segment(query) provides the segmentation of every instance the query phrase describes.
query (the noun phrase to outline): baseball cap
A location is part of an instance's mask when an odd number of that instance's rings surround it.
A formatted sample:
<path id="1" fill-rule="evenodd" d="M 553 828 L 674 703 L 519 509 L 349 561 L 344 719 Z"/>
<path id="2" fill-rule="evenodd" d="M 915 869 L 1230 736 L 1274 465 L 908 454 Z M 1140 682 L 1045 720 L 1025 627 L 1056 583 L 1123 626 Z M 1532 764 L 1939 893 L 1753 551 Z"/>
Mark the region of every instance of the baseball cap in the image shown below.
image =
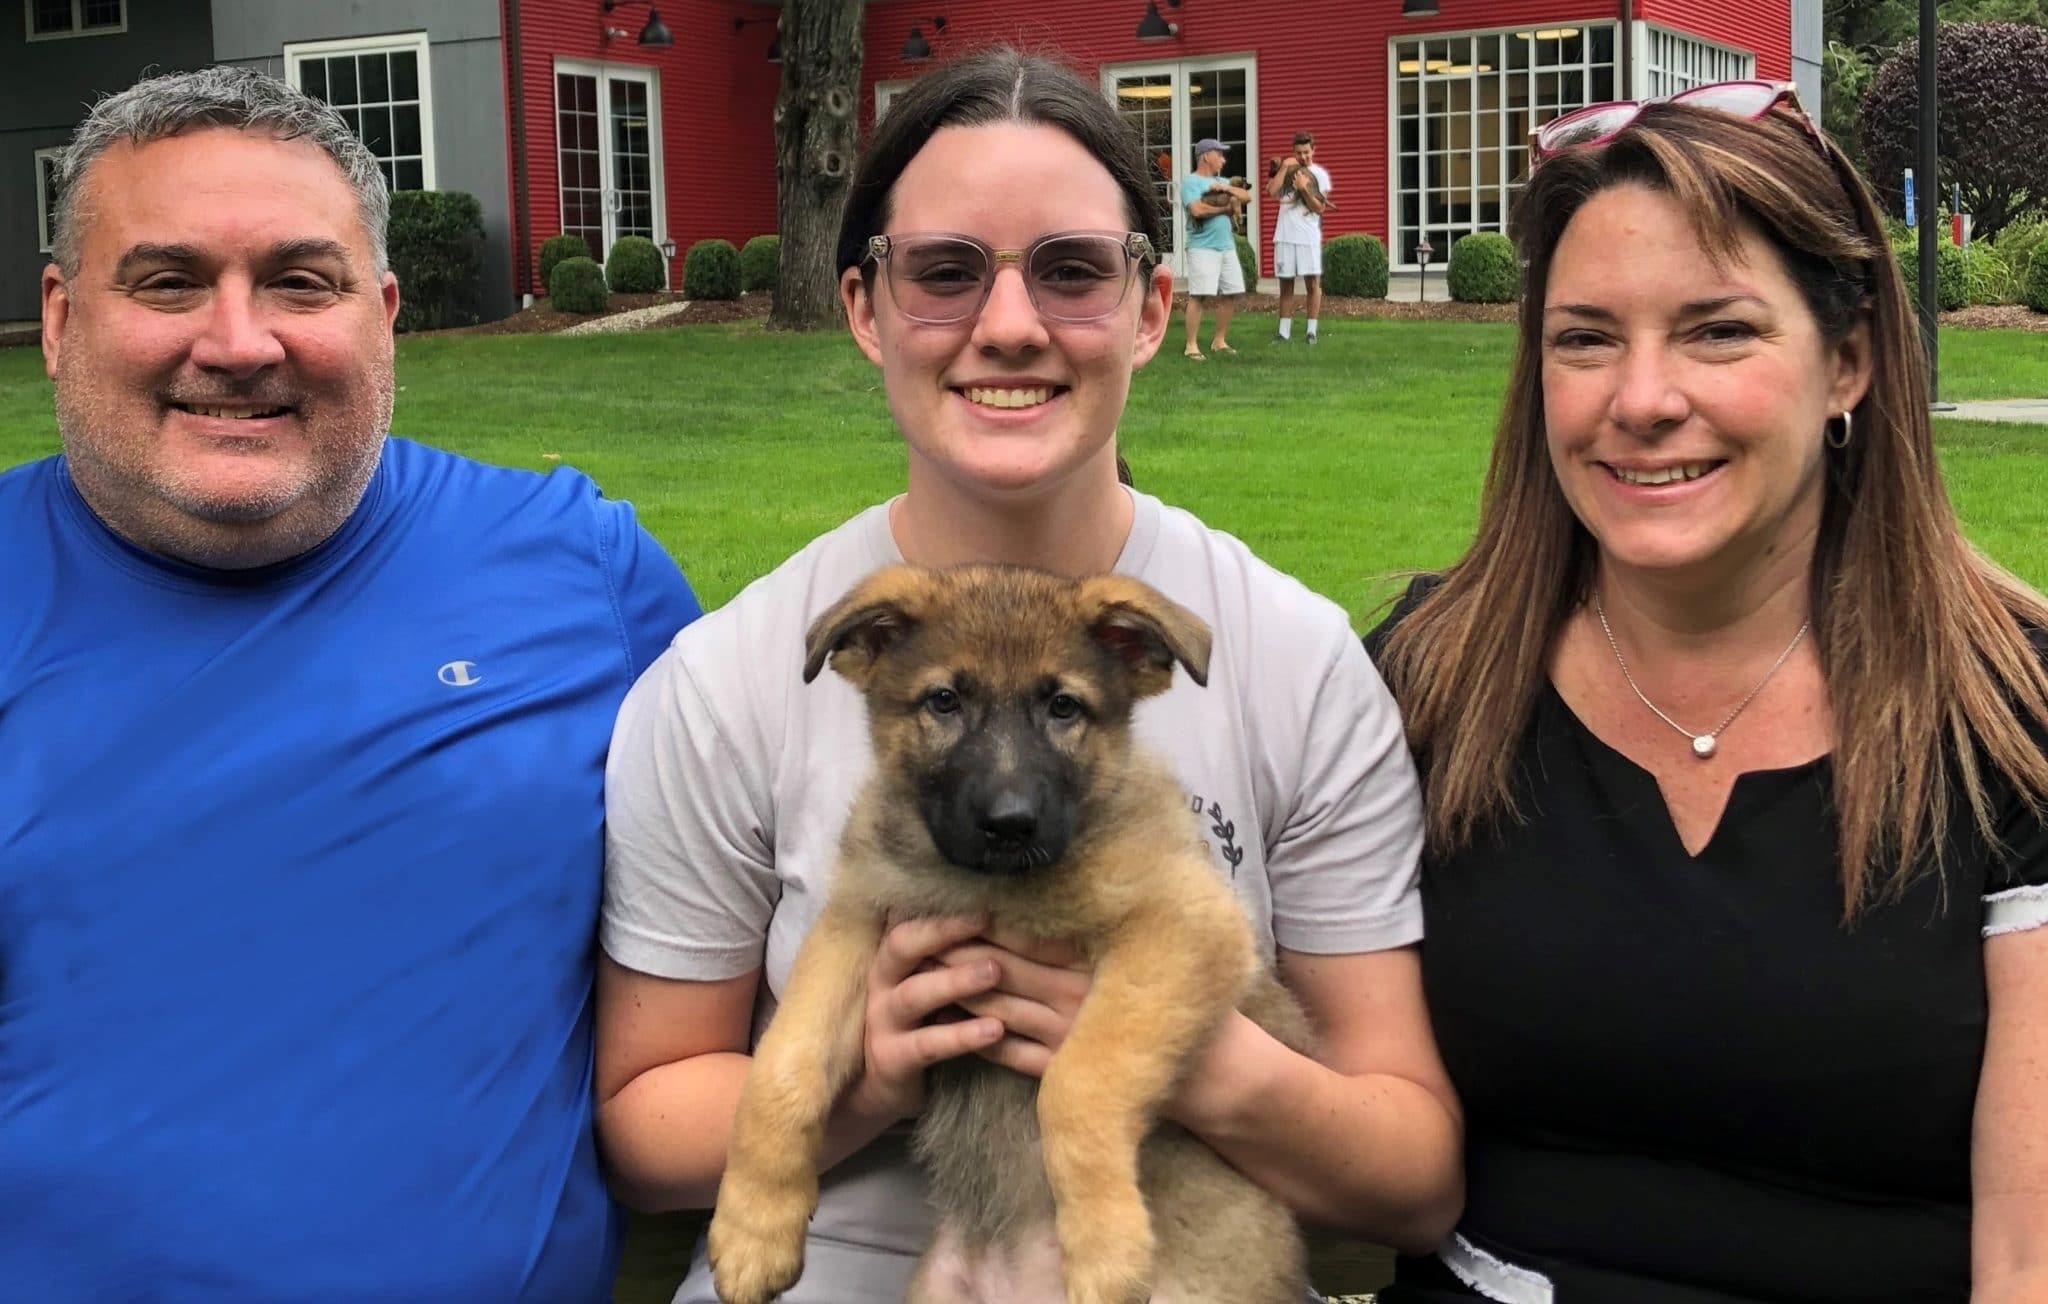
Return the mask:
<path id="1" fill-rule="evenodd" d="M 1193 147 L 1193 156 L 1198 160 L 1204 154 L 1212 150 L 1228 154 L 1230 148 L 1223 142 L 1214 138 L 1204 138 L 1196 142 Z"/>

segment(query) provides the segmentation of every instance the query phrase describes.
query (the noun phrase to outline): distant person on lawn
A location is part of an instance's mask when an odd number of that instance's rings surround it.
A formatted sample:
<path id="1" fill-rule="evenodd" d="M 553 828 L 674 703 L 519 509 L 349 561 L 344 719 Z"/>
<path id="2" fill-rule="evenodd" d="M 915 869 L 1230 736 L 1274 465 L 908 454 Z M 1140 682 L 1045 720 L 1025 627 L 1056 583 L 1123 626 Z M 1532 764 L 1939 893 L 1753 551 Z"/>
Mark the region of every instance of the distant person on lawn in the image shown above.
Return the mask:
<path id="1" fill-rule="evenodd" d="M 686 581 L 624 504 L 606 501 L 583 475 L 499 470 L 389 436 L 399 287 L 385 261 L 387 194 L 379 165 L 334 110 L 252 70 L 217 68 L 147 80 L 96 105 L 61 158 L 57 250 L 42 279 L 42 344 L 64 453 L 0 474 L 0 1117 L 0 1295 L 44 1301 L 608 1301 L 619 1226 L 600 1177 L 591 1129 L 592 963 L 602 852 L 602 771 L 615 711 L 636 675 L 698 611 Z"/>
<path id="2" fill-rule="evenodd" d="M 1279 202 L 1274 235 L 1275 272 L 1279 285 L 1277 340 L 1290 340 L 1295 298 L 1295 281 L 1298 276 L 1305 287 L 1305 339 L 1308 344 L 1316 343 L 1322 296 L 1322 214 L 1326 211 L 1333 184 L 1329 172 L 1315 161 L 1315 142 L 1312 134 L 1302 130 L 1293 137 L 1293 154 L 1270 177 L 1266 191 Z"/>
<path id="3" fill-rule="evenodd" d="M 1204 298 L 1218 298 L 1216 329 L 1209 345 L 1212 352 L 1231 354 L 1237 352 L 1226 340 L 1237 297 L 1245 292 L 1242 266 L 1238 259 L 1233 218 L 1239 206 L 1253 198 L 1250 189 L 1231 185 L 1222 175 L 1229 148 L 1218 139 L 1206 138 L 1195 144 L 1195 170 L 1181 180 L 1181 198 L 1188 214 L 1187 264 L 1189 277 L 1185 315 L 1184 357 L 1201 362 L 1205 357 L 1198 345 Z M 1218 190 L 1226 192 L 1226 198 L 1215 197 Z"/>

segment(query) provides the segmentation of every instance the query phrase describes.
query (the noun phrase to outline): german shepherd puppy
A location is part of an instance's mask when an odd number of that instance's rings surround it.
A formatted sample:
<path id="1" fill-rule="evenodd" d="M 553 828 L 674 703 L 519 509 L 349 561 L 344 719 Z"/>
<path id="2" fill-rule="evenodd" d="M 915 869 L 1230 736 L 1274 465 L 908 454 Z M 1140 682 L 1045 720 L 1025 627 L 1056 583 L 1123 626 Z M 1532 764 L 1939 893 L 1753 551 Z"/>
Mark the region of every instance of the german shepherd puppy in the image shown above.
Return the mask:
<path id="1" fill-rule="evenodd" d="M 970 1055 L 934 1067 L 913 1142 L 941 1222 L 908 1291 L 911 1304 L 1145 1304 L 1299 1304 L 1307 1287 L 1301 1235 L 1287 1209 L 1189 1133 L 1157 1118 L 1195 1052 L 1234 1006 L 1298 1050 L 1310 1043 L 1306 1017 L 1257 954 L 1241 907 L 1214 869 L 1179 784 L 1131 741 L 1133 704 L 1168 688 L 1176 663 L 1205 685 L 1211 633 L 1199 619 L 1141 583 L 1118 575 L 1073 581 L 1019 568 L 982 566 L 935 571 L 895 566 L 871 575 L 811 626 L 803 679 L 830 665 L 865 695 L 877 768 L 844 831 L 830 897 L 797 957 L 779 1009 L 757 1046 L 741 1095 L 708 1243 L 716 1290 L 726 1304 L 763 1304 L 800 1278 L 806 1225 L 818 1202 L 818 1155 L 828 1113 L 862 1068 L 865 976 L 887 926 L 913 916 L 982 915 L 997 929 L 1075 943 L 1093 964 L 1092 988 L 1041 1082 Z"/>

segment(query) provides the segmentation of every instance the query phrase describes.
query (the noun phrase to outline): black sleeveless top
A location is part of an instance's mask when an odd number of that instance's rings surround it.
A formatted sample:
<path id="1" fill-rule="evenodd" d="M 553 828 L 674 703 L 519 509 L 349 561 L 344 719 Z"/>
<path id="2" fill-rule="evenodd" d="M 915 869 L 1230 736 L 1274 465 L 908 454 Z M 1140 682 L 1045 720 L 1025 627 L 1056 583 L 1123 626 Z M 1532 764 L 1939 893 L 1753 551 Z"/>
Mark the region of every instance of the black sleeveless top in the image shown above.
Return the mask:
<path id="1" fill-rule="evenodd" d="M 1711 1304 L 1793 1300 L 1847 1304 L 1965 1301 L 1969 1293 L 1970 1142 L 1987 1015 L 1982 949 L 1988 895 L 2001 910 L 2048 880 L 2048 834 L 2013 794 L 2000 794 L 2001 859 L 1978 841 L 1965 806 L 1954 825 L 1946 887 L 1927 872 L 1900 898 L 1842 924 L 1829 760 L 1739 776 L 1713 838 L 1696 858 L 1684 850 L 1653 776 L 1596 738 L 1547 683 L 1521 740 L 1516 793 L 1526 820 L 1458 854 L 1425 857 L 1423 971 L 1436 1037 L 1467 1113 L 1467 1206 L 1459 1230 L 1468 1252 L 1548 1278 L 1556 1304 Z M 1440 1259 L 1404 1259 L 1383 1304 L 1486 1299 Z M 1366 640 L 1372 652 L 1417 593 Z"/>

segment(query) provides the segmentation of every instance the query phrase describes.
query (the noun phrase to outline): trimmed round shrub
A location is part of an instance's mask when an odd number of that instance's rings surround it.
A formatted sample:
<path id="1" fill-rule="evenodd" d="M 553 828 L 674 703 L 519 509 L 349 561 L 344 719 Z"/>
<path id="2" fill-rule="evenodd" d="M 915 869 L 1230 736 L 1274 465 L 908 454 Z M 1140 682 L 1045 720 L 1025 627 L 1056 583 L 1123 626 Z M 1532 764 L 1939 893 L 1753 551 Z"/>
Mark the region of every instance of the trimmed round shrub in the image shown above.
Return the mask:
<path id="1" fill-rule="evenodd" d="M 1965 250 L 1950 243 L 1944 232 L 1936 237 L 1936 298 L 1939 311 L 1952 311 L 1970 305 L 1971 259 Z M 1906 229 L 1903 239 L 1895 240 L 1892 247 L 1909 298 L 1917 305 L 1919 301 L 1919 258 L 1917 229 Z M 1943 226 L 1937 225 L 1937 232 L 1943 232 Z"/>
<path id="2" fill-rule="evenodd" d="M 1234 238 L 1246 292 L 1254 292 L 1258 281 L 1259 263 L 1257 254 L 1247 238 L 1241 235 Z"/>
<path id="3" fill-rule="evenodd" d="M 1324 245 L 1322 287 L 1330 295 L 1383 299 L 1387 296 L 1389 284 L 1389 262 L 1385 245 L 1375 236 L 1360 234 L 1338 236 Z"/>
<path id="4" fill-rule="evenodd" d="M 610 249 L 604 269 L 609 288 L 616 293 L 652 293 L 665 289 L 665 270 L 659 249 L 647 237 L 631 235 L 619 238 Z"/>
<path id="5" fill-rule="evenodd" d="M 541 244 L 538 259 L 539 282 L 544 287 L 551 287 L 554 268 L 567 258 L 578 257 L 595 261 L 592 251 L 583 236 L 572 234 L 560 234 L 549 238 Z"/>
<path id="6" fill-rule="evenodd" d="M 739 251 L 724 239 L 705 239 L 691 246 L 685 257 L 683 281 L 684 292 L 690 299 L 723 300 L 737 300 L 741 291 L 741 268 Z"/>
<path id="7" fill-rule="evenodd" d="M 741 286 L 744 292 L 772 291 L 775 287 L 779 274 L 779 235 L 765 234 L 751 238 L 740 250 Z"/>
<path id="8" fill-rule="evenodd" d="M 1447 266 L 1447 285 L 1451 296 L 1455 301 L 1475 303 L 1511 303 L 1517 298 L 1520 278 L 1519 266 L 1511 243 L 1505 235 L 1495 232 L 1474 232 L 1461 237 L 1452 245 Z"/>
<path id="9" fill-rule="evenodd" d="M 390 265 L 399 278 L 402 294 L 395 328 L 402 332 L 471 324 L 478 320 L 482 294 L 484 235 L 480 202 L 474 195 L 451 191 L 400 191 L 391 195 L 386 241 Z"/>
<path id="10" fill-rule="evenodd" d="M 595 261 L 584 257 L 564 258 L 554 266 L 548 289 L 552 306 L 559 311 L 584 314 L 596 313 L 604 310 L 608 302 L 604 272 Z"/>
<path id="11" fill-rule="evenodd" d="M 2024 288 L 2024 301 L 2027 307 L 2038 313 L 2048 313 L 2048 245 L 2036 251 L 2031 262 Z"/>

